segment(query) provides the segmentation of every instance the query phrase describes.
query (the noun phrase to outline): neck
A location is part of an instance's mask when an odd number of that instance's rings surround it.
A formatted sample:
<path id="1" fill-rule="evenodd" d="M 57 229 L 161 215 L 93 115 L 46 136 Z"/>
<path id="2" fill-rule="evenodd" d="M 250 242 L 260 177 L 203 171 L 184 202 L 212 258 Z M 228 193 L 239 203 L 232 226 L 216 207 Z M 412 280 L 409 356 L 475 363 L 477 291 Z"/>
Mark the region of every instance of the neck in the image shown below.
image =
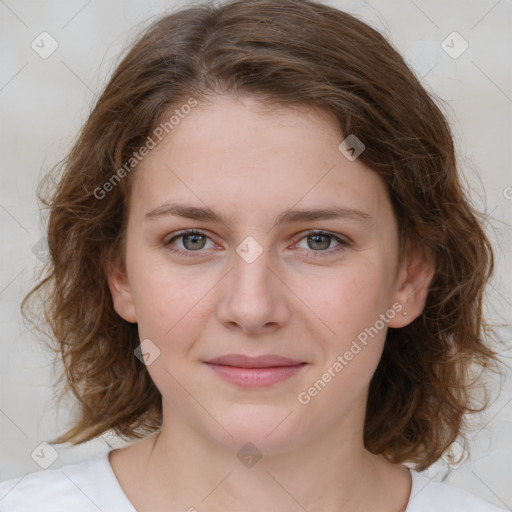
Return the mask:
<path id="1" fill-rule="evenodd" d="M 144 500 L 137 510 L 174 510 L 219 512 L 229 510 L 241 510 L 253 512 L 276 510 L 283 512 L 328 512 L 393 511 L 404 510 L 410 492 L 409 475 L 405 476 L 406 468 L 392 464 L 364 449 L 362 432 L 348 436 L 342 431 L 327 433 L 322 438 L 293 449 L 263 454 L 260 458 L 249 450 L 239 453 L 204 436 L 182 421 L 178 415 L 164 414 L 163 430 L 145 441 L 144 453 L 140 455 L 137 482 Z M 394 493 L 388 492 L 391 484 Z"/>

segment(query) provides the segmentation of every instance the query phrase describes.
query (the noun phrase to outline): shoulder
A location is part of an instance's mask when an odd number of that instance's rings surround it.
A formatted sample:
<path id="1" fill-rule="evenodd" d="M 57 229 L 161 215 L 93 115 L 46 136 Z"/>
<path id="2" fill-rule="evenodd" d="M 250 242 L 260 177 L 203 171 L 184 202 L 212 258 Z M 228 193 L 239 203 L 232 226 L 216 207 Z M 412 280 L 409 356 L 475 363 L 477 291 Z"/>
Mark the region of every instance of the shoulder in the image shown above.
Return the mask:
<path id="1" fill-rule="evenodd" d="M 78 512 L 121 510 L 129 512 L 134 511 L 123 492 L 110 465 L 107 452 L 90 457 L 79 463 L 65 465 L 60 468 L 50 469 L 28 473 L 23 476 L 0 482 L 0 511 L 5 512 L 62 512 L 71 510 Z"/>
<path id="2" fill-rule="evenodd" d="M 447 484 L 435 482 L 415 471 L 411 470 L 412 482 L 412 488 L 408 506 L 405 512 L 505 512 L 506 509 L 500 508 L 485 501 L 462 489 Z"/>

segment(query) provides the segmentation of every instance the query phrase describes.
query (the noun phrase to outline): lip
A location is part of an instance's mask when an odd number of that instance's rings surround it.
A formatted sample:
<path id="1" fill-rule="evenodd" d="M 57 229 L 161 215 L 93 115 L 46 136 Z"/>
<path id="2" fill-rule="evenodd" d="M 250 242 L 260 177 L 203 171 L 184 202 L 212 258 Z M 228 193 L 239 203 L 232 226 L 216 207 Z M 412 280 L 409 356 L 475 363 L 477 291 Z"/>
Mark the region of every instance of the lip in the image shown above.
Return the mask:
<path id="1" fill-rule="evenodd" d="M 229 354 L 224 356 L 219 357 L 206 361 L 207 363 L 219 365 L 243 368 L 265 368 L 274 367 L 295 366 L 304 363 L 304 361 L 302 361 L 285 357 L 271 354 L 256 356 L 248 356 L 240 354 Z"/>
<path id="2" fill-rule="evenodd" d="M 307 364 L 306 362 L 275 355 L 263 355 L 254 357 L 237 354 L 229 354 L 231 355 L 222 356 L 205 362 L 218 376 L 231 383 L 241 387 L 252 388 L 268 387 L 279 382 L 292 377 L 302 370 Z"/>

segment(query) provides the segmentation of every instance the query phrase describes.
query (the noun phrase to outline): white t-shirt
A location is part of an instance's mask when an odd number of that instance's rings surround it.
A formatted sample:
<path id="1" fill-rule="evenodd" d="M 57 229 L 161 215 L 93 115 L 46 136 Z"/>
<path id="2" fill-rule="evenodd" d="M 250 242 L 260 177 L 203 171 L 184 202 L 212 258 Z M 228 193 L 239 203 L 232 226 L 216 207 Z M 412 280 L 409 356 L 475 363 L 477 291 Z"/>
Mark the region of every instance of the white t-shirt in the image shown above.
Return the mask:
<path id="1" fill-rule="evenodd" d="M 37 471 L 18 478 L 14 478 L 0 483 L 0 512 L 137 512 L 125 495 L 114 473 L 106 452 L 92 456 L 79 463 L 65 465 L 60 468 Z M 411 470 L 412 480 L 412 489 L 406 512 L 503 512 L 506 510 L 491 505 L 468 492 L 446 484 L 434 482 L 417 472 Z"/>

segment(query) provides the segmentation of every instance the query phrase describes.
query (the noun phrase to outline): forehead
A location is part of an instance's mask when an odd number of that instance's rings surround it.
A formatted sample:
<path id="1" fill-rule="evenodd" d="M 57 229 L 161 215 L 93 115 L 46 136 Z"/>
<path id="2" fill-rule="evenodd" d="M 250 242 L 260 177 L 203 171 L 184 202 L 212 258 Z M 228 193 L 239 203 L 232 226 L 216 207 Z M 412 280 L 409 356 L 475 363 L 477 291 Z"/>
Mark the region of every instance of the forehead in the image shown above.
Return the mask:
<path id="1" fill-rule="evenodd" d="M 132 206 L 148 211 L 169 200 L 213 206 L 217 204 L 231 210 L 239 218 L 245 214 L 262 213 L 263 209 L 269 209 L 275 214 L 294 205 L 298 207 L 317 207 L 327 203 L 366 210 L 370 215 L 378 217 L 382 210 L 390 207 L 384 181 L 359 159 L 350 161 L 337 149 L 343 138 L 333 118 L 322 111 L 308 107 L 271 107 L 249 97 L 235 99 L 229 96 L 217 96 L 204 103 L 200 103 L 179 121 L 169 133 L 138 166 L 132 191 Z"/>

